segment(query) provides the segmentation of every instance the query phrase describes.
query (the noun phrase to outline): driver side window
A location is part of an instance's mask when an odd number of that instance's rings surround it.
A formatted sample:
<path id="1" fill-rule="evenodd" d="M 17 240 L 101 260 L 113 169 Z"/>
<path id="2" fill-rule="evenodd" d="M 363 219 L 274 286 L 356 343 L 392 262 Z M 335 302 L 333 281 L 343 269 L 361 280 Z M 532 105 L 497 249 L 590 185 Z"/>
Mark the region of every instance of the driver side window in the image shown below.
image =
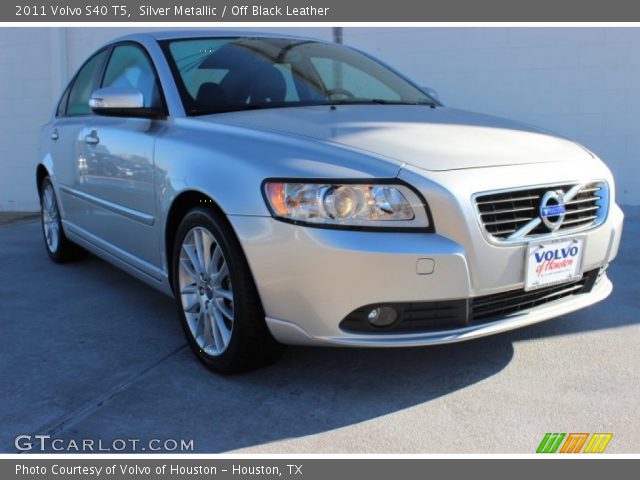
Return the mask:
<path id="1" fill-rule="evenodd" d="M 139 91 L 143 94 L 145 107 L 156 107 L 161 105 L 161 100 L 159 88 L 159 83 L 156 77 L 155 72 L 145 52 L 140 47 L 133 45 L 128 44 L 115 47 L 108 63 L 102 84 L 102 87 L 131 87 Z"/>
<path id="2" fill-rule="evenodd" d="M 88 115 L 92 113 L 89 104 L 89 99 L 98 82 L 98 77 L 106 55 L 106 50 L 102 50 L 87 61 L 77 74 L 73 84 L 67 94 L 62 99 L 61 104 L 66 103 L 66 115 L 71 116 Z"/>

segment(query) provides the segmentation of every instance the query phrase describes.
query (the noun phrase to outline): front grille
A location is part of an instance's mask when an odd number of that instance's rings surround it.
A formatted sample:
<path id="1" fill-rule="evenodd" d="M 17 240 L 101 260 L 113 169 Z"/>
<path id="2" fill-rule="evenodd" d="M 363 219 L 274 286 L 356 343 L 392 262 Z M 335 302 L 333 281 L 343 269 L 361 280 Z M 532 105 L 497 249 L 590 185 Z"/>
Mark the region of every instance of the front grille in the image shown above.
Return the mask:
<path id="1" fill-rule="evenodd" d="M 362 307 L 349 314 L 340 324 L 340 328 L 346 331 L 373 333 L 409 333 L 419 331 L 424 332 L 453 329 L 495 321 L 511 315 L 526 311 L 535 307 L 571 296 L 590 292 L 598 276 L 598 269 L 585 273 L 581 279 L 574 282 L 528 291 L 521 289 L 473 298 L 432 302 L 391 303 L 378 305 L 374 304 Z M 394 324 L 383 328 L 372 326 L 367 320 L 367 313 L 373 309 L 382 306 L 394 307 L 399 314 L 398 319 Z"/>
<path id="2" fill-rule="evenodd" d="M 486 232 L 494 238 L 500 240 L 505 240 L 520 230 L 540 215 L 540 206 L 541 200 L 545 193 L 551 191 L 561 191 L 565 193 L 574 188 L 575 184 L 556 185 L 489 193 L 476 196 L 475 201 L 482 226 Z M 565 203 L 565 218 L 561 225 L 556 231 L 585 229 L 596 225 L 604 216 L 604 212 L 600 210 L 606 203 L 607 196 L 606 183 L 602 182 L 593 182 L 583 185 L 575 196 Z M 526 232 L 518 232 L 517 239 L 538 235 L 545 235 L 551 232 L 541 221 L 537 226 Z"/>
<path id="3" fill-rule="evenodd" d="M 469 322 L 473 324 L 482 323 L 488 319 L 507 315 L 530 309 L 543 304 L 569 296 L 582 293 L 586 293 L 590 291 L 597 277 L 597 271 L 588 272 L 578 281 L 543 288 L 531 291 L 519 290 L 478 297 L 471 300 Z"/>

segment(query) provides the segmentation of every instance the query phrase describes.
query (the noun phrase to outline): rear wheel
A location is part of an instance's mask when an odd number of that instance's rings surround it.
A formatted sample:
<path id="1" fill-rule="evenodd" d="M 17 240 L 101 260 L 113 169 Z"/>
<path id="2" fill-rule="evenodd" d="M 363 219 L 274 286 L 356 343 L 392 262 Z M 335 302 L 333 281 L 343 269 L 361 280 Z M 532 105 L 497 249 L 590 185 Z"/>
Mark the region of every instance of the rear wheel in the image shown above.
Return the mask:
<path id="1" fill-rule="evenodd" d="M 64 233 L 62 226 L 60 213 L 54 189 L 50 179 L 47 177 L 42 181 L 41 192 L 41 221 L 46 250 L 49 256 L 54 262 L 61 263 L 71 261 L 78 258 L 84 252 L 81 248 L 70 241 Z"/>
<path id="2" fill-rule="evenodd" d="M 231 228 L 222 216 L 209 209 L 200 207 L 192 210 L 185 216 L 178 229 L 173 256 L 173 281 L 184 331 L 191 348 L 206 366 L 220 373 L 235 373 L 263 366 L 277 359 L 282 348 L 272 337 L 265 323 L 265 315 L 249 268 L 238 241 Z"/>

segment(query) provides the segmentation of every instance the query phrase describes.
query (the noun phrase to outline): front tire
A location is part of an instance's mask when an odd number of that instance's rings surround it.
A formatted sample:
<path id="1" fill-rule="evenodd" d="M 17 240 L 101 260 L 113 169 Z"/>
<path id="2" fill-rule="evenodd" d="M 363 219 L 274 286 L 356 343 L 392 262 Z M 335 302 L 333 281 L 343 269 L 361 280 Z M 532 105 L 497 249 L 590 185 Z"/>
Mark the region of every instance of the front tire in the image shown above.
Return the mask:
<path id="1" fill-rule="evenodd" d="M 46 249 L 49 256 L 55 263 L 64 263 L 75 260 L 81 256 L 83 252 L 81 248 L 70 241 L 66 236 L 62 227 L 61 217 L 53 185 L 48 176 L 43 181 L 41 187 L 41 225 Z"/>
<path id="2" fill-rule="evenodd" d="M 183 219 L 178 229 L 173 254 L 173 282 L 183 328 L 190 346 L 199 359 L 210 369 L 223 374 L 240 372 L 264 366 L 278 358 L 282 348 L 271 335 L 265 323 L 265 315 L 250 271 L 240 245 L 231 228 L 222 216 L 207 208 L 199 207 L 190 211 Z"/>

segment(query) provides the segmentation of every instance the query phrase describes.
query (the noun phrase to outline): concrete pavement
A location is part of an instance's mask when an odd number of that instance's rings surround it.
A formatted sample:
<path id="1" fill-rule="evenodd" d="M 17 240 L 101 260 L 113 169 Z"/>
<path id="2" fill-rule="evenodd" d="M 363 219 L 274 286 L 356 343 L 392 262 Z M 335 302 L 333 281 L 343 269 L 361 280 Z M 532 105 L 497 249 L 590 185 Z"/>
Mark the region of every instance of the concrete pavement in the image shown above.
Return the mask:
<path id="1" fill-rule="evenodd" d="M 186 347 L 173 301 L 93 256 L 75 264 L 54 265 L 46 255 L 37 222 L 0 226 L 0 321 L 3 345 L 0 349 L 0 380 L 3 392 L 0 402 L 0 452 L 15 452 L 14 439 L 19 434 L 48 434 L 65 440 L 130 438 L 139 439 L 193 439 L 196 452 L 350 453 L 533 453 L 545 432 L 614 432 L 609 453 L 640 453 L 640 423 L 637 418 L 640 401 L 640 256 L 637 239 L 640 234 L 640 209 L 628 209 L 620 257 L 609 271 L 616 289 L 607 301 L 575 314 L 513 332 L 456 345 L 406 350 L 368 350 L 289 348 L 277 364 L 242 376 L 220 377 L 204 369 Z"/>

